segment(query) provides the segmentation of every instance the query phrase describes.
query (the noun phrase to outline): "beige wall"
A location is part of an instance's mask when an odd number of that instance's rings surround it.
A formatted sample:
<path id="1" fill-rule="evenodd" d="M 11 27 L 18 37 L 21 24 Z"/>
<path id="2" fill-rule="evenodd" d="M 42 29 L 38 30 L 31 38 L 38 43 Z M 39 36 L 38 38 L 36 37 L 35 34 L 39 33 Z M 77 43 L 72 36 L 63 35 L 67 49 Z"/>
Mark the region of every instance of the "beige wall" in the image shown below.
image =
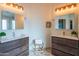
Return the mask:
<path id="1" fill-rule="evenodd" d="M 78 39 L 79 37 L 79 15 L 78 17 Z"/>
<path id="2" fill-rule="evenodd" d="M 50 47 L 50 37 L 51 33 L 50 29 L 47 29 L 46 26 L 46 21 L 51 21 L 50 16 L 51 18 L 50 12 L 51 14 L 50 4 L 22 4 L 25 8 L 24 12 L 25 11 L 24 13 L 25 15 L 29 20 L 30 24 L 29 25 L 30 30 L 29 34 L 30 38 L 29 45 L 30 45 L 30 49 L 32 49 L 32 45 L 34 45 L 32 43 L 33 39 L 38 39 L 39 41 L 39 39 L 43 41 L 44 41 L 44 48 L 49 47 Z"/>

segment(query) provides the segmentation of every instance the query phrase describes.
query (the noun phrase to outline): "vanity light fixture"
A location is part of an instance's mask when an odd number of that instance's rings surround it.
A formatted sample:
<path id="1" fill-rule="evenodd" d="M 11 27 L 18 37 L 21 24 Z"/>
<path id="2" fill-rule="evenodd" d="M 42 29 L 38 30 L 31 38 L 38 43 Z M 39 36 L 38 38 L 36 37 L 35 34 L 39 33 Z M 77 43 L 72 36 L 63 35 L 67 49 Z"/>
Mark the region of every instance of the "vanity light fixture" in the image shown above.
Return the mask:
<path id="1" fill-rule="evenodd" d="M 11 6 L 11 7 L 19 9 L 17 10 L 22 10 L 23 11 L 24 10 L 23 6 L 17 5 L 19 4 L 11 3 L 6 3 L 7 6 Z"/>
<path id="2" fill-rule="evenodd" d="M 77 5 L 78 4 L 74 3 L 72 4 L 71 4 L 58 8 L 55 9 L 55 12 L 62 11 L 66 9 L 73 8 L 77 7 Z"/>

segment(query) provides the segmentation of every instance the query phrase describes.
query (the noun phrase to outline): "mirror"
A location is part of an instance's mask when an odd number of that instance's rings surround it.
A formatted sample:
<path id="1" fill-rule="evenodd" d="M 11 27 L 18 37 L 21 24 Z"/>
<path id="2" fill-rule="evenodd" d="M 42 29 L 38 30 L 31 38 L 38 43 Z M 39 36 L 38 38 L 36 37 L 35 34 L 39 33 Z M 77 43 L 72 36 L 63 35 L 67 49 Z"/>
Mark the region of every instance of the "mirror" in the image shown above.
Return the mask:
<path id="1" fill-rule="evenodd" d="M 71 30 L 75 30 L 77 26 L 77 15 L 75 14 L 65 14 L 67 15 L 57 16 L 55 19 L 55 28 L 58 29 L 64 29 Z"/>
<path id="2" fill-rule="evenodd" d="M 2 10 L 1 13 L 1 29 L 4 30 L 9 30 L 20 29 L 24 29 L 24 16 L 19 14 L 17 14 L 7 11 Z"/>
<path id="3" fill-rule="evenodd" d="M 2 30 L 10 30 L 15 29 L 15 14 L 11 12 L 5 11 L 1 11 L 1 24 Z"/>

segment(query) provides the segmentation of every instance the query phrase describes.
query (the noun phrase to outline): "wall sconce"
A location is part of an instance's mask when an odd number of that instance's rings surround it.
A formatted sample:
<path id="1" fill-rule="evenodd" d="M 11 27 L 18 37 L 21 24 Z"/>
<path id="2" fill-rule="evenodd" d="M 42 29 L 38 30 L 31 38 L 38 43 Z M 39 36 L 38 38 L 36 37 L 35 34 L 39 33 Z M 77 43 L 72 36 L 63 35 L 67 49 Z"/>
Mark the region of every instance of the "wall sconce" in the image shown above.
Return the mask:
<path id="1" fill-rule="evenodd" d="M 62 11 L 66 9 L 73 8 L 77 7 L 77 4 L 73 3 L 74 4 L 71 4 L 58 8 L 55 9 L 55 12 Z"/>
<path id="2" fill-rule="evenodd" d="M 12 7 L 20 10 L 24 10 L 23 6 L 17 5 L 19 4 L 10 3 L 6 3 L 7 6 L 11 6 Z"/>

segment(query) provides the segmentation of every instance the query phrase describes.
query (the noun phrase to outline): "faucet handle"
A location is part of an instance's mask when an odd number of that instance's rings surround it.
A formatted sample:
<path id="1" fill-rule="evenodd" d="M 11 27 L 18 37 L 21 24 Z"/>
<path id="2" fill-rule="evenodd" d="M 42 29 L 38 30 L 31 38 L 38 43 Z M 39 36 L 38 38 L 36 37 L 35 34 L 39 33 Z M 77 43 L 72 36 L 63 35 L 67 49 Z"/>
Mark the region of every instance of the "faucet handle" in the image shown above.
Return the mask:
<path id="1" fill-rule="evenodd" d="M 13 37 L 15 37 L 15 32 L 13 30 Z"/>
<path id="2" fill-rule="evenodd" d="M 65 32 L 63 30 L 63 35 L 65 35 Z"/>

